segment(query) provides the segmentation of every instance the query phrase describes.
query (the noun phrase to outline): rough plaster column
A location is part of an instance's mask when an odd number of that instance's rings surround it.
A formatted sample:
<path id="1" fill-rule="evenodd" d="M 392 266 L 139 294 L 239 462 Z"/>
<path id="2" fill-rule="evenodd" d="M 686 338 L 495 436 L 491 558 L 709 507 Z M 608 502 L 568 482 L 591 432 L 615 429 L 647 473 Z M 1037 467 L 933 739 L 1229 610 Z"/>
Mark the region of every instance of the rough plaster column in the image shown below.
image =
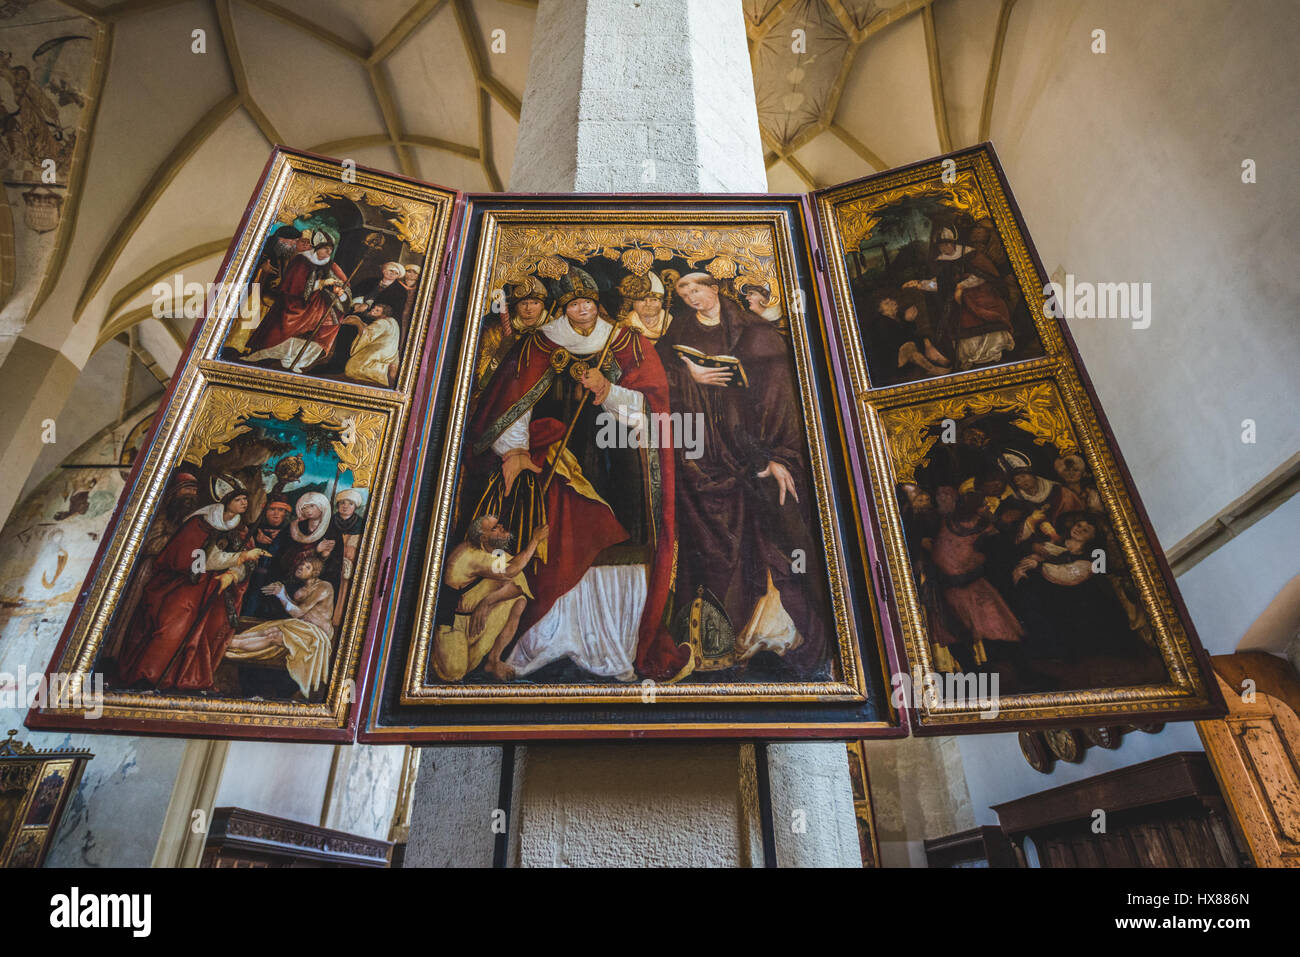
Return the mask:
<path id="1" fill-rule="evenodd" d="M 493 814 L 498 805 L 502 752 L 500 748 L 481 748 L 432 747 L 420 749 L 419 769 L 414 790 L 405 867 L 492 867 L 494 854 Z"/>
<path id="2" fill-rule="evenodd" d="M 740 0 L 540 0 L 510 188 L 517 192 L 765 192 L 767 184 Z M 762 866 L 753 747 L 734 743 L 587 743 L 531 745 L 517 750 L 508 860 L 518 866 Z M 768 750 L 778 859 L 781 866 L 859 866 L 859 856 L 845 750 L 841 744 L 783 745 Z M 408 858 L 410 865 L 490 865 L 493 839 L 488 823 L 498 801 L 500 749 L 424 749 L 416 790 Z"/>

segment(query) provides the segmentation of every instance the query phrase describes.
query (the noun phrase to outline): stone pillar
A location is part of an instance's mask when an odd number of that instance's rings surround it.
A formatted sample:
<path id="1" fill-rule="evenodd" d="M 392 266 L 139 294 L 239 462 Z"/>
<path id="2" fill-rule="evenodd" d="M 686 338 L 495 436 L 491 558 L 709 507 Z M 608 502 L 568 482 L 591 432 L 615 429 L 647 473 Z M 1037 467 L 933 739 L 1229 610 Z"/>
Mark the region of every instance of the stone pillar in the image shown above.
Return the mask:
<path id="1" fill-rule="evenodd" d="M 5 383 L 6 397 L 13 400 L 4 416 L 0 418 L 0 525 L 7 520 L 44 447 L 47 421 L 55 421 L 57 435 L 57 420 L 80 374 L 80 367 L 60 351 L 25 336 L 18 336 L 13 340 L 0 368 L 0 375 Z"/>
<path id="2" fill-rule="evenodd" d="M 420 749 L 419 770 L 415 786 L 404 867 L 492 867 L 495 847 L 494 812 L 497 808 L 502 764 L 502 749 L 489 747 L 438 747 Z"/>
<path id="3" fill-rule="evenodd" d="M 739 0 L 540 0 L 510 187 L 514 191 L 595 192 L 764 192 L 767 186 L 743 15 Z"/>
<path id="4" fill-rule="evenodd" d="M 741 0 L 540 0 L 510 188 L 521 192 L 765 192 L 767 185 Z M 762 866 L 752 746 L 732 743 L 591 743 L 540 744 L 517 749 L 508 863 L 523 866 Z M 859 866 L 857 839 L 844 746 L 784 744 L 769 749 L 778 861 L 783 866 Z M 415 795 L 408 859 L 409 865 L 490 864 L 493 839 L 489 824 L 500 786 L 500 749 L 425 749 Z"/>

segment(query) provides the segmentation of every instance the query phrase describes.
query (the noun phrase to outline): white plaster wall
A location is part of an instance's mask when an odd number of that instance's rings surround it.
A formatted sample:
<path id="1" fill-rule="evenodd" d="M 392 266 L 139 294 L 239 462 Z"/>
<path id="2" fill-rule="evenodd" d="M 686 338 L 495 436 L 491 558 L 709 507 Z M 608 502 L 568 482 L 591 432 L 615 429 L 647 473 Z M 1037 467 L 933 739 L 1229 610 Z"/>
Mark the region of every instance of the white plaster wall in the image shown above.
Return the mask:
<path id="1" fill-rule="evenodd" d="M 319 826 L 334 745 L 237 741 L 231 743 L 213 807 L 232 806 Z"/>
<path id="2" fill-rule="evenodd" d="M 1288 581 L 1300 572 L 1300 496 L 1295 496 L 1189 570 L 1178 579 L 1181 592 L 1203 643 L 1211 654 L 1226 654 L 1235 651 L 1246 631 Z"/>
<path id="3" fill-rule="evenodd" d="M 1300 423 L 1294 414 L 1300 380 L 1300 286 L 1293 249 L 1300 197 L 1297 189 L 1300 81 L 1293 62 L 1300 43 L 1300 7 L 1291 2 L 1139 4 L 1105 0 L 1073 4 L 1020 0 L 1011 19 L 992 134 L 1047 270 L 1062 266 L 1082 280 L 1152 282 L 1155 306 L 1151 328 L 1139 331 L 1117 320 L 1076 320 L 1069 323 L 1161 541 L 1169 546 L 1244 492 L 1300 447 Z M 1183 575 L 1178 585 L 1208 652 L 1228 653 L 1285 582 L 1300 571 L 1300 499 L 1293 499 Z M 1093 748 L 1078 766 L 1058 762 L 1051 776 L 1032 771 L 1021 756 L 1015 735 L 975 735 L 958 739 L 977 824 L 997 824 L 990 805 L 1181 750 L 1203 749 L 1193 723 L 1170 724 L 1160 735 L 1130 734 L 1116 751 Z M 1258 161 L 1259 183 L 1242 184 L 1240 162 L 1248 157 Z M 1106 29 L 1108 52 L 1098 56 L 1089 50 L 1093 28 Z M 1241 424 L 1246 417 L 1257 422 L 1257 444 L 1242 444 Z"/>
<path id="4" fill-rule="evenodd" d="M 70 471 L 55 469 L 17 506 L 0 534 L 0 685 L 9 699 L 19 678 L 44 672 L 124 484 L 118 469 Z M 81 783 L 68 808 L 47 859 L 49 866 L 149 866 L 186 743 L 180 740 L 110 735 L 34 732 L 23 729 L 26 703 L 0 704 L 0 733 L 18 728 L 20 740 L 39 748 L 72 746 L 90 750 L 95 756 L 86 766 Z M 120 428 L 104 430 L 66 456 L 66 461 L 85 463 L 116 461 L 124 437 L 139 420 L 152 413 L 152 406 L 129 418 Z M 94 477 L 86 513 L 68 515 L 70 484 Z"/>
<path id="5" fill-rule="evenodd" d="M 1300 274 L 1296 271 L 1295 224 L 1300 214 L 1300 111 L 1300 74 L 1295 69 L 1295 51 L 1300 48 L 1300 6 L 1289 0 L 1255 0 L 1247 5 L 1195 0 L 1169 4 L 1102 0 L 1065 4 L 1050 0 L 1020 0 L 1011 17 L 991 134 L 1046 268 L 1071 272 L 1080 280 L 1151 282 L 1155 308 L 1150 328 L 1136 331 L 1124 320 L 1078 319 L 1069 323 L 1161 541 L 1170 546 L 1260 480 L 1300 447 L 1300 420 L 1294 414 L 1300 358 Z M 1242 184 L 1240 164 L 1247 157 L 1258 162 L 1258 183 Z M 1107 53 L 1090 52 L 1092 29 L 1106 29 Z M 1242 444 L 1242 420 L 1255 419 L 1258 441 Z"/>
<path id="6" fill-rule="evenodd" d="M 941 737 L 867 741 L 864 747 L 872 806 L 875 817 L 881 864 L 885 867 L 927 867 L 923 843 L 925 839 L 959 832 L 974 826 L 975 821 L 958 739 Z"/>

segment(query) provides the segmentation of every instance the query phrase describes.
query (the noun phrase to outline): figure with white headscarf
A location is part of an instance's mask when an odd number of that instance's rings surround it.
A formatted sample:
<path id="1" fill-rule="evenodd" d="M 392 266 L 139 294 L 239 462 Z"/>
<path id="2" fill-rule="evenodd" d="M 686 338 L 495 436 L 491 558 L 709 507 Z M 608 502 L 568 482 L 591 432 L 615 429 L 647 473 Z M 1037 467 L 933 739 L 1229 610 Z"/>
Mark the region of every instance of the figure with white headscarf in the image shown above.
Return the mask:
<path id="1" fill-rule="evenodd" d="M 251 545 L 251 537 L 243 520 L 249 504 L 249 494 L 237 486 L 220 500 L 193 511 L 154 560 L 152 573 L 144 588 L 117 661 L 116 685 L 205 692 L 214 686 L 214 674 L 230 641 L 250 569 L 267 551 Z"/>
<path id="2" fill-rule="evenodd" d="M 299 564 L 303 559 L 315 555 L 324 563 L 320 577 L 337 593 L 341 582 L 343 552 L 341 536 L 333 529 L 330 500 L 322 492 L 310 491 L 301 495 L 294 505 L 294 516 L 289 526 L 290 540 L 281 552 L 271 575 L 271 580 L 291 581 Z"/>
<path id="3" fill-rule="evenodd" d="M 373 305 L 382 303 L 390 307 L 392 315 L 401 318 L 408 295 L 408 290 L 402 281 L 406 274 L 406 267 L 395 260 L 384 264 L 379 276 L 361 280 L 354 285 L 351 313 L 356 314 L 364 313 Z"/>
<path id="4" fill-rule="evenodd" d="M 387 364 L 396 363 L 401 321 L 404 314 L 409 292 L 403 281 L 406 274 L 404 265 L 391 260 L 383 265 L 379 276 L 360 279 L 352 285 L 352 297 L 347 316 L 342 319 L 331 358 L 316 370 L 322 374 L 342 374 L 353 380 L 388 386 Z M 373 361 L 373 349 L 367 350 L 371 355 L 369 367 L 359 372 L 354 370 L 361 339 L 374 340 L 382 332 L 392 345 L 384 351 L 391 353 L 381 362 Z M 382 315 L 392 317 L 392 323 L 377 324 L 375 318 Z M 367 328 L 375 330 L 367 337 Z M 380 306 L 385 307 L 387 312 L 375 308 Z"/>

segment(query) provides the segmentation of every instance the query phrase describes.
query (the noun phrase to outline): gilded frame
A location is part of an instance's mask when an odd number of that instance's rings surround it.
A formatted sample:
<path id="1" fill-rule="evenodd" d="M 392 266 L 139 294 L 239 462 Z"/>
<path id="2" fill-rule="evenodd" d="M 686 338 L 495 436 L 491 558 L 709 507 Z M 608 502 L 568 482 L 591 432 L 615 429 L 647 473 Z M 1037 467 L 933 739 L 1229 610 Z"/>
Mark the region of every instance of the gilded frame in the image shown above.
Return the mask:
<path id="1" fill-rule="evenodd" d="M 884 691 L 893 648 L 886 640 L 874 582 L 863 577 L 862 538 L 843 526 L 857 495 L 848 466 L 850 455 L 837 390 L 838 375 L 812 290 L 806 207 L 795 197 L 638 197 L 533 196 L 512 198 L 497 196 L 467 198 L 457 295 L 444 316 L 443 348 L 430 388 L 424 431 L 429 438 L 412 473 L 431 491 L 412 500 L 395 560 L 406 576 L 393 591 L 361 740 L 496 740 L 639 736 L 680 737 L 817 737 L 904 733 Z M 429 636 L 451 516 L 479 332 L 475 318 L 486 313 L 500 230 L 542 224 L 671 227 L 675 224 L 758 227 L 770 230 L 779 252 L 776 258 L 781 297 L 798 309 L 799 322 L 791 322 L 798 381 L 810 431 L 810 458 L 819 491 L 817 517 L 826 541 L 833 544 L 831 588 L 836 595 L 836 654 L 847 680 L 789 686 L 724 683 L 656 686 L 653 706 L 665 717 L 650 721 L 641 714 L 642 686 L 574 685 L 458 688 L 426 682 Z M 394 621 L 398 594 L 417 590 L 418 609 L 404 621 Z M 861 714 L 868 690 L 882 716 L 872 719 Z M 874 631 L 875 648 L 865 664 L 859 643 L 866 645 Z M 428 534 L 411 535 L 418 523 Z M 818 710 L 836 709 L 819 720 Z"/>
<path id="2" fill-rule="evenodd" d="M 863 520 L 878 523 L 891 574 L 903 647 L 911 673 L 938 673 L 909 555 L 900 507 L 892 491 L 905 476 L 909 460 L 899 461 L 898 443 L 906 428 L 942 409 L 957 416 L 991 393 L 1018 393 L 1029 409 L 1050 389 L 1065 412 L 1064 430 L 1072 433 L 1095 478 L 1107 518 L 1112 523 L 1153 629 L 1169 679 L 1165 684 L 1001 695 L 997 717 L 986 718 L 987 701 L 945 702 L 932 693 L 917 694 L 913 706 L 916 732 L 1001 731 L 1024 725 L 1113 721 L 1122 715 L 1147 720 L 1157 715 L 1197 717 L 1221 713 L 1222 703 L 1212 682 L 1206 659 L 1177 590 L 1066 327 L 1045 313 L 1047 275 L 1031 243 L 990 143 L 814 194 L 819 231 L 824 245 L 826 280 L 844 350 L 874 496 L 871 511 Z M 844 224 L 842 208 L 860 217 L 878 196 L 896 197 L 940 183 L 945 170 L 976 185 L 996 226 L 1030 309 L 1045 355 L 916 381 L 872 387 L 843 255 L 860 223 Z M 1062 430 L 1058 421 L 1043 428 Z"/>
<path id="3" fill-rule="evenodd" d="M 7 830 L 0 831 L 0 868 L 42 867 L 64 816 L 77 792 L 86 763 L 95 756 L 88 751 L 71 748 L 37 749 L 14 739 L 15 731 L 11 730 L 6 740 L 0 740 L 0 793 L 8 790 L 14 813 Z M 53 803 L 37 804 L 40 787 L 54 774 L 64 775 Z M 12 796 L 21 786 L 26 792 L 14 803 Z M 45 812 L 38 817 L 33 812 L 37 808 Z M 25 859 L 19 853 L 26 851 Z"/>
<path id="4" fill-rule="evenodd" d="M 102 716 L 91 720 L 80 708 L 56 701 L 28 712 L 28 727 L 59 730 L 176 733 L 198 736 L 351 741 L 356 730 L 358 693 L 374 628 L 371 611 L 376 592 L 383 594 L 387 566 L 382 550 L 392 509 L 402 493 L 395 478 L 405 452 L 404 442 L 415 386 L 425 367 L 424 347 L 430 323 L 443 294 L 449 235 L 457 208 L 457 193 L 317 156 L 275 148 L 216 279 L 219 291 L 206 317 L 197 322 L 187 351 L 159 410 L 144 454 L 139 455 L 94 564 L 47 671 L 89 676 L 172 470 L 183 461 L 205 404 L 223 395 L 222 410 L 229 416 L 243 407 L 265 411 L 276 409 L 330 424 L 343 411 L 357 419 L 355 464 L 369 470 L 370 499 L 347 608 L 337 632 L 324 702 L 274 702 L 215 696 L 149 695 L 105 691 Z M 347 196 L 368 194 L 403 210 L 421 249 L 423 264 L 398 379 L 392 389 L 267 369 L 221 359 L 221 348 L 238 317 L 238 293 L 250 280 L 270 228 L 286 214 L 290 218 L 324 188 Z M 223 429 L 218 424 L 207 428 L 208 438 L 220 441 Z"/>
<path id="5" fill-rule="evenodd" d="M 291 389 L 303 381 L 331 383 L 342 396 L 382 394 L 408 401 L 419 372 L 429 317 L 439 288 L 456 193 L 363 168 L 346 168 L 340 162 L 278 149 L 273 155 L 259 193 L 249 211 L 247 227 L 241 230 L 220 280 L 225 284 L 191 351 L 201 357 L 203 368 L 225 367 L 245 370 L 251 376 L 269 379 Z M 424 257 L 410 333 L 402 344 L 401 367 L 395 387 L 390 388 L 253 366 L 220 358 L 220 353 L 239 319 L 237 298 L 232 292 L 247 285 L 260 256 L 263 238 L 276 223 L 292 222 L 295 215 L 311 211 L 314 200 L 326 192 L 353 200 L 362 199 L 394 208 L 401 215 L 401 227 L 412 251 Z"/>

